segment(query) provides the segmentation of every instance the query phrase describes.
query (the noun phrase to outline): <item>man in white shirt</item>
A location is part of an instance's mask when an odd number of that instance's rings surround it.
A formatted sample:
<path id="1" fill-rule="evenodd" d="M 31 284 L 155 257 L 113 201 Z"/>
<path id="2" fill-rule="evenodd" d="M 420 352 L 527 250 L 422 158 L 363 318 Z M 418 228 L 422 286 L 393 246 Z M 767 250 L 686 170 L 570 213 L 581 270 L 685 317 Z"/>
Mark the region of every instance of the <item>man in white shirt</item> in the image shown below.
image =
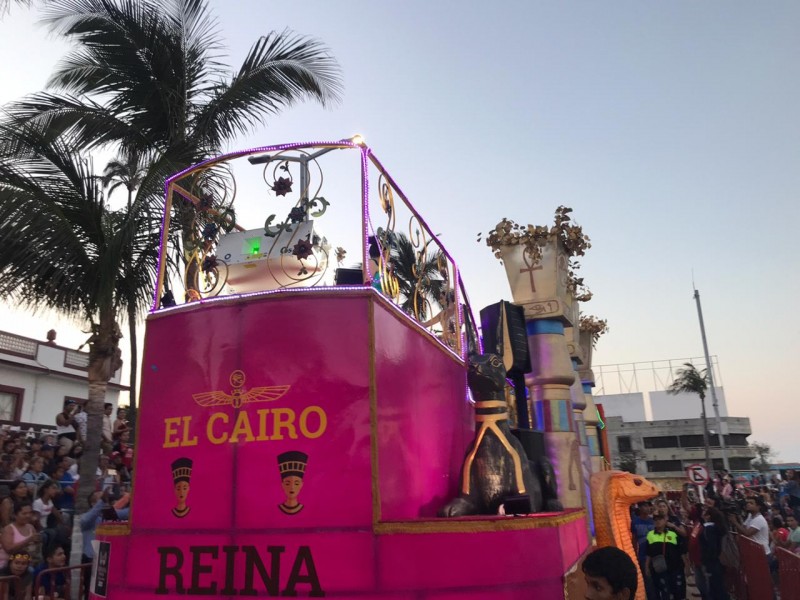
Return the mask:
<path id="1" fill-rule="evenodd" d="M 746 519 L 743 524 L 739 516 L 733 514 L 729 516 L 732 529 L 740 534 L 752 539 L 762 546 L 767 556 L 771 555 L 770 544 L 769 527 L 767 521 L 761 513 L 759 504 L 756 498 L 752 497 L 747 499 L 745 508 L 748 514 Z"/>

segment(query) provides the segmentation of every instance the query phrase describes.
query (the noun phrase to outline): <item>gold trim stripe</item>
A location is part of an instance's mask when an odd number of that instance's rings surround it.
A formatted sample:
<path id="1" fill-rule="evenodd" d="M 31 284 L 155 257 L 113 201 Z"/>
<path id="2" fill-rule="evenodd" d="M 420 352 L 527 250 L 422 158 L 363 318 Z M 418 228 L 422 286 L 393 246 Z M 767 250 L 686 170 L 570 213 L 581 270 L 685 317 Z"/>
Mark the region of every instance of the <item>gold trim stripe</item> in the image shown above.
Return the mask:
<path id="1" fill-rule="evenodd" d="M 475 409 L 490 408 L 506 408 L 508 403 L 504 400 L 487 400 L 485 401 L 475 401 Z"/>
<path id="2" fill-rule="evenodd" d="M 423 521 L 403 521 L 375 523 L 373 532 L 380 535 L 396 534 L 465 533 L 524 530 L 543 528 L 555 528 L 586 517 L 587 513 L 584 508 L 571 512 L 554 516 L 490 517 L 481 517 L 465 519 L 443 519 Z"/>
<path id="3" fill-rule="evenodd" d="M 131 531 L 130 522 L 125 522 L 127 523 L 111 524 L 112 523 L 101 524 L 96 527 L 96 535 L 111 536 L 109 537 L 118 536 L 125 536 L 130 535 Z"/>

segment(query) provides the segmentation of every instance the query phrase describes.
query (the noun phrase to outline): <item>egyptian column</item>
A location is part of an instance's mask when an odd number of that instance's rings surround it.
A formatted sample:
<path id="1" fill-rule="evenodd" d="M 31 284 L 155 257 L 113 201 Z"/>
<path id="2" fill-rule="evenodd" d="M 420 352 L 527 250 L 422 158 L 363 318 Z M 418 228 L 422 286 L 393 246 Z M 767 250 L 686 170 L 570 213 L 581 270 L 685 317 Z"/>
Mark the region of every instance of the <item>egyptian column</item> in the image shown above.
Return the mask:
<path id="1" fill-rule="evenodd" d="M 537 429 L 543 430 L 548 456 L 556 472 L 559 499 L 565 508 L 579 508 L 583 506 L 583 478 L 580 460 L 580 446 L 576 430 L 572 401 L 571 387 L 577 377 L 570 358 L 565 335 L 565 326 L 579 325 L 571 322 L 567 302 L 568 258 L 566 251 L 558 237 L 550 236 L 541 250 L 541 256 L 533 258 L 524 244 L 499 245 L 498 250 L 506 270 L 515 303 L 524 307 L 532 371 L 525 379 L 533 404 Z"/>
<path id="2" fill-rule="evenodd" d="M 567 342 L 567 346 L 575 376 L 575 379 L 570 387 L 572 407 L 574 416 L 576 433 L 578 437 L 583 485 L 583 497 L 584 507 L 590 508 L 590 496 L 589 485 L 592 469 L 587 433 L 587 427 L 584 421 L 584 413 L 586 406 L 586 401 L 578 372 L 583 362 L 583 350 L 579 343 L 579 328 L 573 326 L 565 328 L 565 335 Z M 571 302 L 570 322 L 578 322 L 577 312 L 578 303 L 572 297 Z"/>
<path id="3" fill-rule="evenodd" d="M 587 325 L 591 328 L 591 321 L 582 321 L 579 338 L 583 354 L 584 361 L 579 370 L 579 376 L 586 403 L 584 411 L 584 421 L 586 429 L 589 453 L 591 458 L 592 472 L 597 472 L 604 470 L 603 459 L 600 446 L 598 427 L 600 421 L 597 410 L 593 400 L 592 389 L 595 385 L 595 377 L 591 368 L 593 348 L 597 337 L 605 330 L 605 322 L 602 320 L 602 330 L 596 333 L 589 329 L 585 329 Z"/>

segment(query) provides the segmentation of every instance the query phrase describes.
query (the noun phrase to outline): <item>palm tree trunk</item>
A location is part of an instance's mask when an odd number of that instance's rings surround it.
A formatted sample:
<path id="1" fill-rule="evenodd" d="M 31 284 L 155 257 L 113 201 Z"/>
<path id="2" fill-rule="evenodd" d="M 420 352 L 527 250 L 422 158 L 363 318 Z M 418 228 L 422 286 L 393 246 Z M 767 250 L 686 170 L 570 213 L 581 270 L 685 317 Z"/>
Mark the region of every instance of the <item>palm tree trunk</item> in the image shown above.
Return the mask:
<path id="1" fill-rule="evenodd" d="M 703 435 L 706 467 L 709 477 L 713 479 L 713 466 L 710 454 L 710 443 L 708 431 L 706 410 L 705 401 L 705 396 L 700 393 L 701 405 L 701 414 L 703 431 Z"/>
<path id="2" fill-rule="evenodd" d="M 129 305 L 128 308 L 129 334 L 129 342 L 131 355 L 130 360 L 130 379 L 129 383 L 130 391 L 130 406 L 133 410 L 132 413 L 135 413 L 136 405 L 138 399 L 137 392 L 138 359 L 137 352 L 136 319 L 136 311 L 135 306 Z"/>
<path id="3" fill-rule="evenodd" d="M 76 501 L 76 513 L 80 514 L 89 510 L 89 495 L 96 489 L 97 471 L 100 453 L 104 407 L 108 383 L 111 377 L 122 364 L 119 348 L 120 331 L 115 321 L 113 308 L 105 308 L 100 311 L 99 325 L 93 325 L 92 337 L 89 343 L 88 400 L 86 404 L 87 420 L 87 435 L 83 454 L 80 461 L 80 477 Z"/>

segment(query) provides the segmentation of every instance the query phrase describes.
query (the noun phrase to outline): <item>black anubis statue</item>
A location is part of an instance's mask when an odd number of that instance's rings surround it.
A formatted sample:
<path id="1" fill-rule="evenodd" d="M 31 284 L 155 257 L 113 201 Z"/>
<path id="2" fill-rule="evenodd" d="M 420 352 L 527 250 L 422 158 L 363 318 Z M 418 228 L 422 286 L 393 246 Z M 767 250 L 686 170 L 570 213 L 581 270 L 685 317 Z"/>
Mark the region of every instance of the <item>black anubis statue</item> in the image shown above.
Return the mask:
<path id="1" fill-rule="evenodd" d="M 512 434 L 508 422 L 508 407 L 505 398 L 505 381 L 506 371 L 500 358 L 496 354 L 471 355 L 468 373 L 468 383 L 475 399 L 476 421 L 476 435 L 465 456 L 461 477 L 461 494 L 440 511 L 440 516 L 449 517 L 479 514 L 496 515 L 501 504 L 506 504 L 506 514 L 516 513 L 521 514 L 563 510 L 557 499 L 552 468 L 546 458 L 542 457 L 541 464 L 532 464 L 528 459 L 520 441 Z"/>

